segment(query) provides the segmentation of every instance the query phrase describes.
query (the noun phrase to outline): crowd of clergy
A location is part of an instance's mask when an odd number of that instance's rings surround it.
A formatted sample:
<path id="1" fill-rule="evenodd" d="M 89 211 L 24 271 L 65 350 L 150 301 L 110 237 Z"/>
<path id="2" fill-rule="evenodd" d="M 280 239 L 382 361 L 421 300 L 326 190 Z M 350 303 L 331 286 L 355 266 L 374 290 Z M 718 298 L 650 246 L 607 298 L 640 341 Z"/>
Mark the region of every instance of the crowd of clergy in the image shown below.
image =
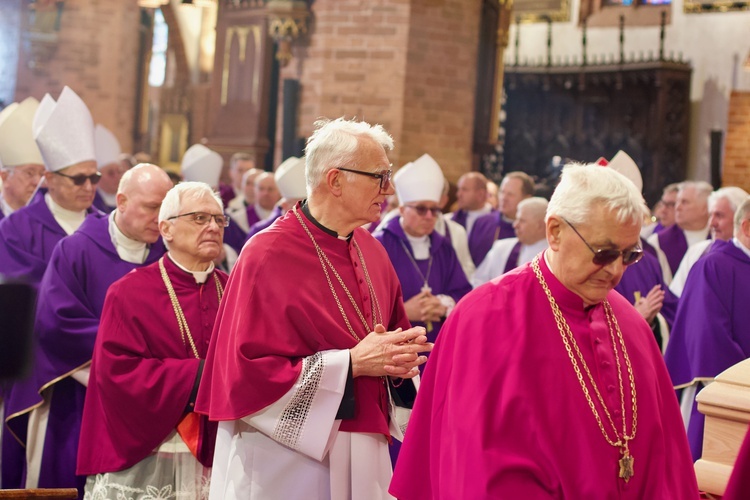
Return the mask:
<path id="1" fill-rule="evenodd" d="M 688 180 L 664 187 L 660 201 L 649 210 L 645 205 L 639 168 L 625 152 L 591 164 L 567 166 L 551 199 L 537 195 L 535 180 L 522 171 L 508 171 L 497 185 L 478 172 L 465 173 L 457 181 L 454 207 L 449 207 L 450 185 L 438 163 L 427 153 L 395 169 L 387 159 L 394 140 L 381 126 L 342 119 L 317 121 L 302 158 L 288 157 L 271 172 L 258 168 L 250 154 L 235 153 L 226 167 L 230 183 L 219 182 L 226 165 L 221 154 L 200 143 L 185 151 L 179 174 L 122 152 L 114 133 L 93 121 L 91 111 L 72 89 L 65 87 L 56 99 L 49 95 L 12 104 L 0 111 L 0 280 L 28 283 L 37 295 L 30 368 L 24 377 L 1 382 L 0 488 L 75 488 L 85 499 L 190 498 L 699 498 L 693 463 L 701 457 L 704 422 L 695 395 L 721 372 L 750 356 L 750 195 L 741 188 Z M 726 498 L 748 497 L 740 479 L 733 479 Z M 747 463 L 736 466 L 750 474 L 750 443 L 746 444 Z"/>

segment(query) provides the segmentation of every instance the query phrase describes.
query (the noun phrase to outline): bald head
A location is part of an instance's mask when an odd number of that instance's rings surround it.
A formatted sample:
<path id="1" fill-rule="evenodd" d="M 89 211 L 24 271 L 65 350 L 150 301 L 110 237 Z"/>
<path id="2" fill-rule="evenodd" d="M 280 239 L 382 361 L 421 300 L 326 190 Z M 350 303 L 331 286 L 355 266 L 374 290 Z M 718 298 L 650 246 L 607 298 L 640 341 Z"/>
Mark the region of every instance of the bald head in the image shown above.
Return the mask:
<path id="1" fill-rule="evenodd" d="M 548 205 L 548 201 L 540 197 L 530 197 L 524 199 L 518 203 L 516 213 L 516 218 L 513 225 L 517 237 L 522 244 L 529 245 L 536 243 L 546 237 L 546 232 L 545 217 Z"/>
<path id="2" fill-rule="evenodd" d="M 267 172 L 263 172 L 255 178 L 255 202 L 266 210 L 271 210 L 281 197 L 275 181 L 273 174 Z"/>
<path id="3" fill-rule="evenodd" d="M 115 220 L 117 226 L 124 235 L 133 240 L 149 244 L 156 242 L 160 235 L 158 225 L 158 214 L 163 199 L 173 184 L 167 173 L 158 166 L 151 164 L 139 164 L 123 174 L 117 193 L 117 206 Z"/>

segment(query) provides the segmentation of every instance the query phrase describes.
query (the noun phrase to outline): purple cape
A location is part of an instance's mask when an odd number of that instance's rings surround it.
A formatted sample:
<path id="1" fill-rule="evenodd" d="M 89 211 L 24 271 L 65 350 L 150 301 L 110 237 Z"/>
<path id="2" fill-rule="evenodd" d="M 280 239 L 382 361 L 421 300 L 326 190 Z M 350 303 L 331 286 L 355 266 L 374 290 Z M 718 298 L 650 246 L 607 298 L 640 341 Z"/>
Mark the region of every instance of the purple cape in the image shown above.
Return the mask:
<path id="1" fill-rule="evenodd" d="M 607 443 L 593 416 L 568 356 L 547 297 L 530 264 L 526 264 L 472 291 L 459 303 L 447 321 L 428 362 L 389 491 L 399 499 L 636 499 L 698 499 L 698 490 L 676 398 L 654 337 L 643 319 L 618 293 L 610 292 L 607 297 L 622 332 L 633 370 L 638 416 L 637 433 L 628 446 L 634 458 L 634 475 L 627 483 L 618 477 L 620 450 Z M 584 302 L 554 277 L 541 258 L 539 268 L 568 323 L 620 435 L 624 418 L 630 434 L 633 421 L 628 375 L 620 354 L 621 369 L 617 364 L 602 304 L 584 308 Z M 611 438 L 614 434 L 595 394 L 590 394 Z M 625 414 L 621 413 L 619 378 L 624 376 Z"/>
<path id="2" fill-rule="evenodd" d="M 276 206 L 273 210 L 270 216 L 266 219 L 258 221 L 251 225 L 248 233 L 247 240 L 257 233 L 271 226 L 275 220 L 279 218 L 282 214 L 282 210 L 280 206 Z"/>
<path id="3" fill-rule="evenodd" d="M 158 262 L 128 274 L 111 286 L 106 298 L 101 323 L 101 331 L 96 340 L 81 430 L 77 472 L 83 476 L 121 470 L 131 467 L 148 456 L 176 427 L 190 407 L 191 397 L 202 367 L 202 361 L 195 357 L 187 340 L 182 338 L 172 305 L 161 276 Z M 192 275 L 181 270 L 165 255 L 164 264 L 185 317 L 200 358 L 205 359 L 219 305 L 218 296 L 213 275 L 202 285 L 197 284 Z M 216 426 L 201 415 L 198 458 L 207 467 L 212 463 Z M 223 286 L 227 283 L 227 274 L 214 270 Z"/>
<path id="4" fill-rule="evenodd" d="M 662 308 L 660 312 L 666 321 L 671 330 L 678 304 L 678 298 L 669 289 L 664 282 L 660 266 L 658 260 L 653 254 L 646 250 L 644 245 L 644 256 L 638 263 L 628 266 L 624 273 L 620 282 L 615 289 L 632 304 L 634 305 L 637 291 L 644 298 L 654 286 L 658 284 L 665 291 L 665 295 Z M 648 247 L 653 248 L 649 244 Z"/>
<path id="5" fill-rule="evenodd" d="M 696 379 L 712 378 L 728 368 L 750 356 L 750 308 L 747 301 L 750 296 L 750 258 L 731 241 L 716 241 L 709 252 L 696 262 L 689 273 L 679 304 L 670 338 L 665 355 L 665 359 L 674 386 L 688 385 Z M 704 416 L 697 411 L 695 402 L 688 429 L 688 434 L 694 458 L 699 458 L 701 454 Z"/>
<path id="6" fill-rule="evenodd" d="M 20 440 L 24 441 L 29 410 L 42 402 L 41 391 L 53 386 L 39 487 L 76 487 L 75 462 L 83 404 L 86 388 L 68 376 L 70 372 L 90 361 L 106 293 L 110 284 L 140 265 L 121 260 L 112 244 L 108 228 L 108 216 L 101 214 L 90 215 L 74 234 L 61 240 L 55 248 L 40 285 L 35 327 L 36 344 L 34 368 L 30 377 L 13 384 L 6 402 L 8 415 L 13 415 L 6 425 Z M 159 239 L 150 249 L 146 264 L 153 262 L 164 253 L 163 243 Z"/>
<path id="7" fill-rule="evenodd" d="M 511 223 L 504 220 L 500 212 L 492 212 L 478 218 L 474 223 L 471 233 L 468 236 L 468 243 L 471 256 L 476 266 L 479 266 L 491 248 L 495 240 L 513 237 L 515 237 L 515 233 Z"/>
<path id="8" fill-rule="evenodd" d="M 247 236 L 243 229 L 237 224 L 230 221 L 230 224 L 224 230 L 223 242 L 230 246 L 239 254 L 247 238 Z"/>
<path id="9" fill-rule="evenodd" d="M 422 274 L 416 270 L 410 256 L 405 253 L 404 244 L 413 257 L 413 250 L 399 222 L 400 217 L 395 217 L 389 221 L 385 227 L 372 235 L 383 244 L 399 279 L 405 301 L 420 293 L 424 285 L 423 275 L 427 272 L 428 260 L 416 260 Z M 441 294 L 450 296 L 457 302 L 467 293 L 471 290 L 471 285 L 467 280 L 449 240 L 434 231 L 430 234 L 430 254 L 433 260 L 429 276 L 427 281 L 433 295 Z M 433 331 L 427 334 L 429 341 L 434 342 L 437 337 L 443 322 L 433 322 Z M 426 326 L 420 322 L 412 322 L 413 325 Z"/>
<path id="10" fill-rule="evenodd" d="M 112 212 L 116 207 L 108 205 L 105 202 L 98 189 L 96 191 L 94 199 L 92 206 L 96 208 L 103 213 L 108 214 Z"/>
<path id="11" fill-rule="evenodd" d="M 675 224 L 658 233 L 658 237 L 659 247 L 665 254 L 671 270 L 672 274 L 676 273 L 680 263 L 686 252 L 688 247 L 687 240 L 683 231 Z"/>
<path id="12" fill-rule="evenodd" d="M 55 245 L 67 235 L 54 218 L 47 205 L 43 196 L 37 196 L 30 205 L 14 212 L 0 222 L 0 275 L 12 278 L 22 278 L 37 285 L 41 280 Z M 89 209 L 89 213 L 96 213 L 97 209 Z"/>

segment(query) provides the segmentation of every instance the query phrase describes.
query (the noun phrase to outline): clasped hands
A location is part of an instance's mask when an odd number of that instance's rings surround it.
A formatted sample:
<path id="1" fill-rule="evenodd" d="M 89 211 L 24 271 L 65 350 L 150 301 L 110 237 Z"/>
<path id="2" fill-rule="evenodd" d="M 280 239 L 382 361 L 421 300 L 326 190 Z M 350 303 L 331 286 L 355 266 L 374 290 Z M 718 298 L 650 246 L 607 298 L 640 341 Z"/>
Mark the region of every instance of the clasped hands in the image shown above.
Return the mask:
<path id="1" fill-rule="evenodd" d="M 424 290 L 409 299 L 404 303 L 408 319 L 413 322 L 418 321 L 425 323 L 430 322 L 438 322 L 445 316 L 447 309 L 442 303 L 438 297 L 434 295 L 428 290 Z"/>
<path id="2" fill-rule="evenodd" d="M 392 376 L 406 379 L 414 377 L 420 373 L 418 367 L 426 362 L 426 357 L 422 353 L 431 352 L 434 343 L 427 342 L 426 333 L 424 327 L 414 327 L 407 330 L 398 329 L 388 333 L 383 325 L 377 324 L 375 329 L 350 350 L 353 377 L 366 376 Z"/>

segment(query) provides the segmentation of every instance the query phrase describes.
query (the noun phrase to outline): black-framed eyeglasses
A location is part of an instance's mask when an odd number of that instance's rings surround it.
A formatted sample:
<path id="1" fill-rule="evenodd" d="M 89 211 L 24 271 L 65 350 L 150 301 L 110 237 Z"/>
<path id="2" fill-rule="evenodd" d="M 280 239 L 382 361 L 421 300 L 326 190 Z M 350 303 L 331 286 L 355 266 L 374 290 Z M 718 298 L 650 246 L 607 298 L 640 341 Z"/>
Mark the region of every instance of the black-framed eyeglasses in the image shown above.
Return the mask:
<path id="1" fill-rule="evenodd" d="M 385 170 L 378 172 L 370 172 L 346 168 L 339 167 L 336 169 L 343 171 L 367 176 L 373 178 L 378 179 L 380 183 L 380 190 L 385 191 L 390 185 L 393 172 L 392 169 Z"/>
<path id="2" fill-rule="evenodd" d="M 87 180 L 91 182 L 92 185 L 96 185 L 100 181 L 101 177 L 100 171 L 90 175 L 80 174 L 72 176 L 58 171 L 53 171 L 54 174 L 62 176 L 72 180 L 75 186 L 83 186 Z"/>
<path id="3" fill-rule="evenodd" d="M 183 217 L 191 217 L 190 221 L 202 226 L 208 224 L 213 217 L 213 219 L 219 227 L 228 227 L 229 223 L 229 216 L 222 214 L 212 214 L 204 212 L 191 212 L 170 217 L 166 220 L 170 220 Z"/>
<path id="4" fill-rule="evenodd" d="M 429 211 L 436 218 L 440 212 L 441 214 L 441 209 L 438 207 L 430 207 L 422 205 L 403 205 L 416 211 L 419 216 L 425 216 Z"/>
<path id="5" fill-rule="evenodd" d="M 596 250 L 589 244 L 572 224 L 564 218 L 562 218 L 573 230 L 578 236 L 593 253 L 594 255 L 593 260 L 594 264 L 601 266 L 606 266 L 617 260 L 621 255 L 623 259 L 623 265 L 627 266 L 638 262 L 643 256 L 643 249 L 638 246 L 634 248 L 620 251 L 615 249 L 600 249 Z"/>

